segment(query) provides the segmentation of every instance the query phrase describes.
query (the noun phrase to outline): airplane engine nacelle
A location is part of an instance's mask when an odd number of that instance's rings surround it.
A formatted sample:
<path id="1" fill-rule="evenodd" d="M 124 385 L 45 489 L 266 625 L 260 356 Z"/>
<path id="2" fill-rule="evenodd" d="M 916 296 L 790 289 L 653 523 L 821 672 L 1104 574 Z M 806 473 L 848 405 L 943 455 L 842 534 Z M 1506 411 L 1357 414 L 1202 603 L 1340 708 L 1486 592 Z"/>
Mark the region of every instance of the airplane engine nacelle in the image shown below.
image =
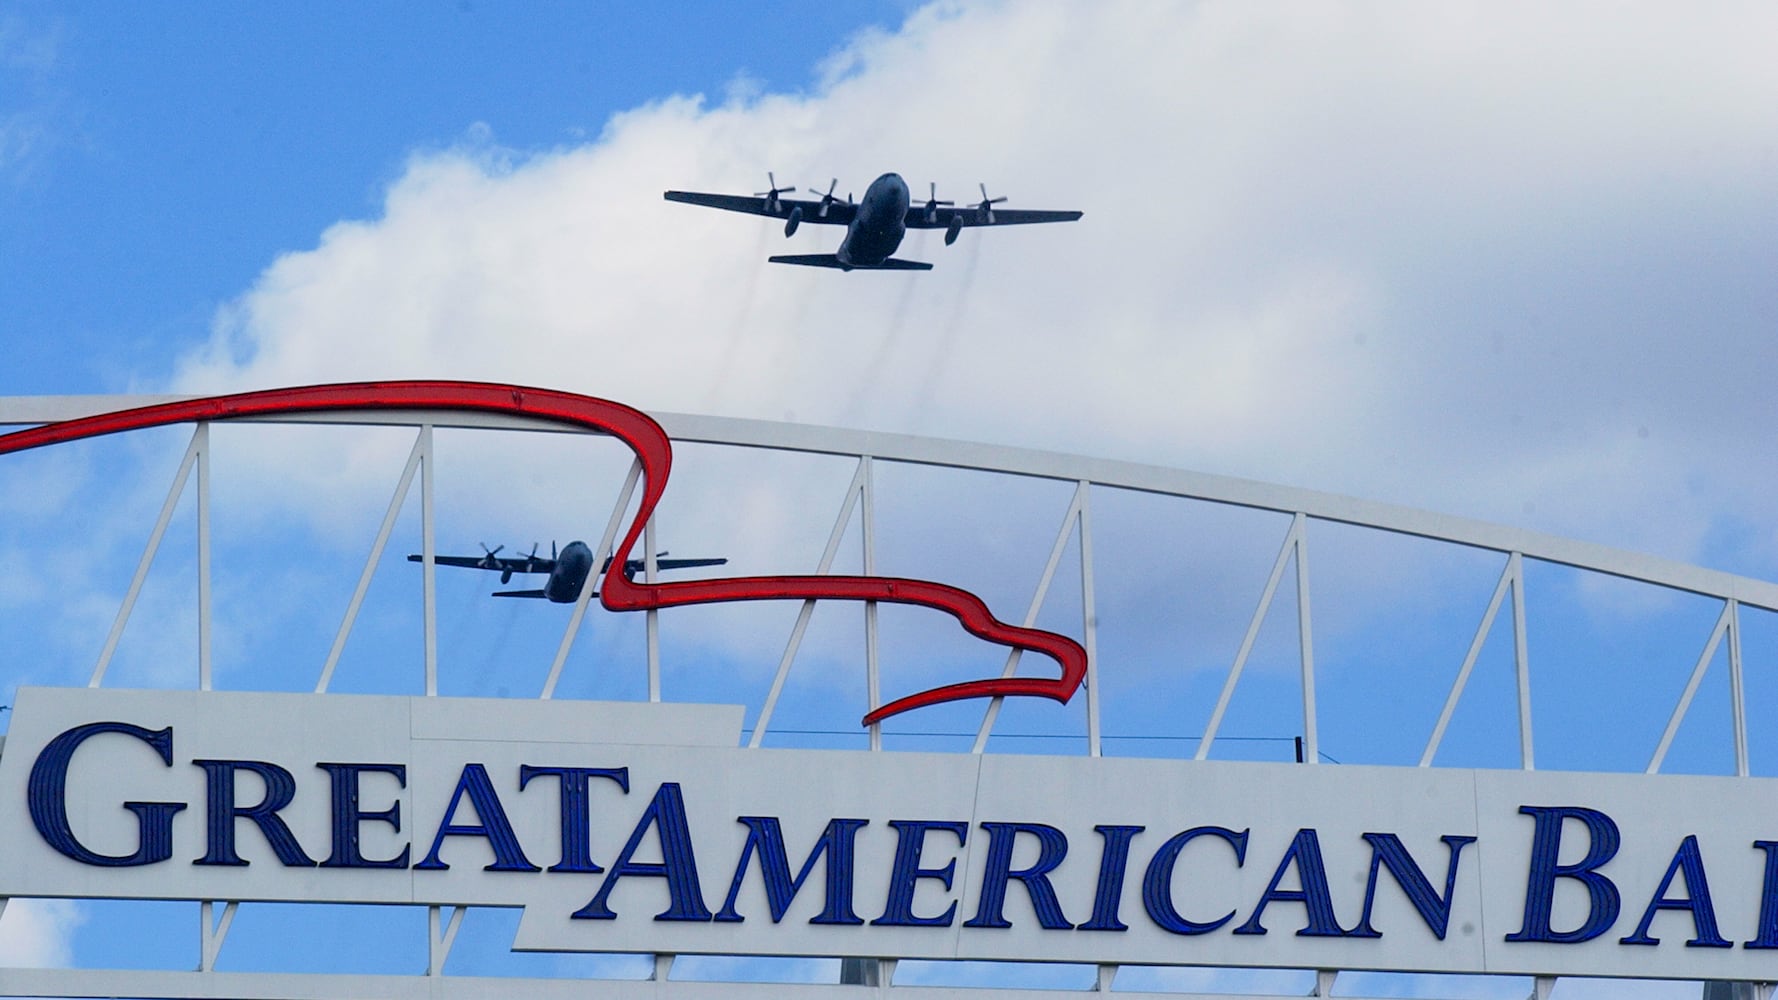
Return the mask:
<path id="1" fill-rule="evenodd" d="M 954 244 L 960 233 L 963 226 L 963 218 L 959 215 L 953 214 L 947 226 L 944 238 L 944 243 L 948 246 Z"/>
<path id="2" fill-rule="evenodd" d="M 800 206 L 793 209 L 788 218 L 785 226 L 784 233 L 787 238 L 791 236 L 797 229 L 802 219 L 802 209 Z"/>

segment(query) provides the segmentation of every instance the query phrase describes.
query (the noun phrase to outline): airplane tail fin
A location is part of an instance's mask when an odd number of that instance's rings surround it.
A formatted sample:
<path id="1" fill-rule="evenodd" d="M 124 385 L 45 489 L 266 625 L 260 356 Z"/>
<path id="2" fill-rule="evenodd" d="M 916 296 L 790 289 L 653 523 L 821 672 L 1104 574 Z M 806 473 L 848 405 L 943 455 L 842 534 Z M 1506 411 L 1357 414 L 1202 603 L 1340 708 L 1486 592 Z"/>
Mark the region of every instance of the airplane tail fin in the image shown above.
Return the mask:
<path id="1" fill-rule="evenodd" d="M 858 264 L 848 265 L 841 263 L 835 254 L 802 254 L 800 255 L 774 255 L 769 258 L 770 262 L 848 270 L 930 270 L 933 265 L 929 263 L 902 259 L 888 258 L 877 264 Z"/>

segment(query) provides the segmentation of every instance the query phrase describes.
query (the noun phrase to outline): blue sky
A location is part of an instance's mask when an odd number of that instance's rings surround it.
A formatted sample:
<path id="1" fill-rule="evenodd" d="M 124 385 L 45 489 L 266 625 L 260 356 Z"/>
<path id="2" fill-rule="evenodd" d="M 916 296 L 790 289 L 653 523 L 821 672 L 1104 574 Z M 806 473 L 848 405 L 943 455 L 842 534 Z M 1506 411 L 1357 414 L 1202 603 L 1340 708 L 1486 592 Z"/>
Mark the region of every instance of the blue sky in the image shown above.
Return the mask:
<path id="1" fill-rule="evenodd" d="M 118 391 L 165 375 L 171 360 L 205 338 L 214 308 L 241 292 L 278 253 L 312 246 L 322 229 L 340 219 L 371 215 L 413 151 L 447 147 L 479 124 L 512 148 L 540 150 L 579 144 L 597 135 L 610 114 L 672 94 L 724 94 L 737 85 L 796 91 L 810 86 L 819 62 L 856 31 L 899 23 L 905 3 L 790 4 L 765 12 L 726 3 L 683 3 L 663 13 L 644 3 L 214 5 L 26 2 L 0 7 L 0 221 L 0 255 L 8 262 L 0 302 L 15 353 L 6 373 L 9 394 Z"/>
<path id="2" fill-rule="evenodd" d="M 0 394 L 202 391 L 373 377 L 487 378 L 553 385 L 657 409 L 806 421 L 1080 452 L 1299 485 L 1531 528 L 1770 579 L 1778 577 L 1770 428 L 1777 424 L 1778 78 L 1768 54 L 1778 23 L 1769 5 L 1324 6 L 1053 3 L 723 5 L 149 5 L 0 3 L 0 314 L 7 354 Z M 1340 760 L 1414 756 L 1427 726 L 1391 728 L 1366 671 L 1382 663 L 1404 672 L 1391 697 L 1434 714 L 1499 572 L 1495 562 L 1328 530 L 1317 536 L 1317 638 L 1326 700 L 1349 714 L 1323 723 L 1323 748 Z M 1143 497 L 1098 497 L 1101 616 L 1143 625 L 1106 633 L 1104 655 L 1147 666 L 1125 693 L 1177 666 L 1187 711 L 1130 698 L 1118 723 L 1139 732 L 1205 716 L 1284 528 L 1272 517 L 1158 510 Z M 96 582 L 77 599 L 0 581 L 0 614 L 58 622 L 56 662 L 21 667 L 11 681 L 82 683 L 183 442 L 174 436 L 30 460 L 0 491 L 6 557 Z M 1590 669 L 1633 670 L 1642 729 L 1692 665 L 1715 611 L 1533 566 L 1533 646 L 1552 709 L 1579 720 L 1546 765 L 1638 770 L 1647 751 L 1589 708 Z M 219 552 L 244 556 L 273 540 L 309 556 L 277 577 L 291 614 L 337 615 L 409 442 L 389 435 L 345 457 L 319 437 L 291 436 L 271 459 L 225 441 L 246 470 L 219 482 Z M 807 227 L 791 242 L 756 220 L 662 203 L 660 190 L 759 191 L 765 179 L 857 191 L 886 169 L 960 199 L 984 182 L 1018 206 L 1084 209 L 1080 225 L 968 234 L 955 248 L 910 236 L 904 255 L 936 262 L 929 275 L 845 275 L 765 264 L 767 253 L 831 250 L 833 234 Z M 970 482 L 885 470 L 886 560 L 899 571 L 974 587 L 997 608 L 1020 609 L 1066 499 L 1037 488 L 942 525 L 926 517 L 934 496 L 964 502 Z M 815 562 L 850 467 L 699 459 L 682 473 L 717 495 L 675 507 L 674 554 L 727 553 L 749 571 L 804 572 Z M 549 444 L 490 443 L 451 438 L 440 482 L 456 499 L 440 548 L 567 538 L 557 479 L 608 493 L 615 471 Z M 1498 625 L 1440 763 L 1512 766 L 1510 654 Z M 1275 707 L 1292 699 L 1292 606 L 1281 597 L 1224 732 L 1276 736 Z M 464 665 L 551 644 L 468 579 L 443 582 Z M 757 640 L 720 615 L 698 621 L 736 644 L 695 646 L 668 675 L 685 690 L 717 654 L 774 665 L 784 624 L 773 618 Z M 144 598 L 171 623 L 120 653 L 120 683 L 152 683 L 187 609 L 173 584 Z M 1721 771 L 1719 670 L 1700 699 L 1676 768 Z M 1749 621 L 1750 691 L 1771 692 L 1778 637 L 1764 619 Z M 278 622 L 231 632 L 220 656 L 246 663 L 280 650 Z M 249 606 L 265 580 L 219 568 L 219 611 Z M 373 591 L 399 626 L 412 609 L 392 562 Z M 746 533 L 719 515 L 743 472 L 777 485 L 748 487 Z M 638 629 L 606 621 L 587 645 L 603 655 L 635 648 Z M 584 673 L 576 695 L 634 697 L 634 683 Z M 1077 595 L 1060 583 L 1047 624 L 1071 630 Z M 1078 718 L 1018 712 L 1017 727 L 1066 731 Z M 259 684 L 302 689 L 313 665 L 299 665 Z M 494 694 L 484 674 L 447 678 L 461 693 Z M 888 641 L 924 651 L 925 634 L 900 622 Z M 346 672 L 343 689 L 381 689 L 383 678 Z M 794 695 L 815 715 L 832 688 Z M 343 496 L 308 511 L 289 499 Z M 973 724 L 935 713 L 932 729 Z"/>

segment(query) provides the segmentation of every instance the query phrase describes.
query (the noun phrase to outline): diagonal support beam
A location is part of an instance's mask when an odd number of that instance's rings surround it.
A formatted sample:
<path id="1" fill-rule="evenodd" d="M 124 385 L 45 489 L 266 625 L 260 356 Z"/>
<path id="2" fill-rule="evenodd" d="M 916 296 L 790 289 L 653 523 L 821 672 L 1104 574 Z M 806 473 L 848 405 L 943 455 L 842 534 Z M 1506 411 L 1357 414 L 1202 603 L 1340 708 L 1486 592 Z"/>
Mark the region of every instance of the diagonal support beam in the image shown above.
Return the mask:
<path id="1" fill-rule="evenodd" d="M 1650 775 L 1658 773 L 1707 671 L 1726 633 L 1731 631 L 1735 601 L 1726 602 L 1675 706 L 1645 773 Z M 1738 691 L 1735 700 L 1739 703 Z"/>
<path id="2" fill-rule="evenodd" d="M 227 901 L 219 921 L 213 917 L 213 902 L 205 899 L 200 906 L 201 939 L 199 972 L 213 972 L 215 964 L 238 908 L 238 901 Z"/>
<path id="3" fill-rule="evenodd" d="M 377 566 L 385 549 L 418 467 L 426 455 L 427 436 L 420 434 L 416 438 L 377 535 L 315 688 L 315 693 L 326 693 Z M 432 569 L 431 562 L 424 564 L 424 571 L 430 573 Z"/>
<path id="4" fill-rule="evenodd" d="M 1419 763 L 1420 768 L 1430 766 L 1441 743 L 1462 694 L 1466 687 L 1480 652 L 1491 630 L 1509 587 L 1516 588 L 1519 566 L 1516 554 L 1510 554 L 1490 601 L 1468 650 Z"/>
<path id="5" fill-rule="evenodd" d="M 447 923 L 441 919 L 444 907 L 434 905 L 428 907 L 428 976 L 442 976 L 448 957 L 461 926 L 467 906 L 453 906 Z"/>
<path id="6" fill-rule="evenodd" d="M 759 717 L 756 721 L 748 745 L 750 749 L 760 747 L 793 662 L 797 654 L 817 602 L 811 598 L 803 602 Z M 848 486 L 838 515 L 816 571 L 819 576 L 830 572 L 854 509 L 862 493 L 866 474 L 865 460 L 861 457 L 853 478 Z"/>
<path id="7" fill-rule="evenodd" d="M 593 567 L 583 584 L 540 696 L 544 701 L 552 698 L 560 676 L 591 599 L 603 574 L 602 569 L 611 555 L 614 542 L 642 471 L 640 459 L 632 460 L 630 469 L 613 509 L 598 549 L 595 553 Z"/>
<path id="8" fill-rule="evenodd" d="M 193 434 L 127 591 L 88 684 L 92 688 L 100 687 L 109 665 L 180 497 L 207 438 L 204 431 L 207 425 L 200 423 Z"/>
<path id="9" fill-rule="evenodd" d="M 1086 501 L 1087 483 L 1083 480 L 1077 487 L 1062 519 L 1057 535 L 1022 624 L 1026 628 L 1033 627 L 1042 607 L 1069 540 L 1081 515 Z M 996 696 L 990 699 L 972 749 L 972 753 L 983 753 L 1004 701 L 1004 696 Z M 1012 678 L 1022 655 L 1022 650 L 1015 648 L 1009 651 L 1001 678 Z M 1089 664 L 1093 662 L 1089 648 Z M 1083 573 L 1087 564 L 1083 561 Z M 1089 670 L 1089 679 L 1094 673 Z"/>
<path id="10" fill-rule="evenodd" d="M 1305 516 L 1298 512 L 1293 518 L 1253 616 L 1194 757 L 1197 761 L 1207 759 L 1222 721 L 1286 567 L 1294 553 L 1299 556 L 1299 588 L 1306 587 L 1300 561 L 1300 543 L 1303 536 Z M 1306 621 L 1306 617 L 1300 617 L 1300 623 Z M 1299 609 L 1299 616 L 1307 614 Z"/>

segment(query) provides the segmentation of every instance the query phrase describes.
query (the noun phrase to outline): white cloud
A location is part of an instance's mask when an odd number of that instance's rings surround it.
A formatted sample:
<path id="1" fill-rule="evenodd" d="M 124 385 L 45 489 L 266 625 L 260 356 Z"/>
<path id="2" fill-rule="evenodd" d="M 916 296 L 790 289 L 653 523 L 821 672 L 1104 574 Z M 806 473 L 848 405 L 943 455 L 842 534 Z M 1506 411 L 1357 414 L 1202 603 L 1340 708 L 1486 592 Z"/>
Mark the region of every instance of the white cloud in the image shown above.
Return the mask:
<path id="1" fill-rule="evenodd" d="M 614 117 L 594 144 L 524 155 L 481 143 L 416 155 L 389 192 L 382 218 L 332 226 L 315 249 L 283 256 L 220 319 L 211 349 L 184 362 L 173 387 L 186 390 L 367 377 L 456 376 L 550 384 L 661 408 L 851 424 L 1129 457 L 1331 489 L 1752 568 L 1772 557 L 1706 551 L 1723 519 L 1756 519 L 1777 482 L 1763 452 L 1774 411 L 1771 273 L 1778 247 L 1767 220 L 1778 202 L 1778 75 L 1762 46 L 1778 17 L 1769 6 L 1720 4 L 1701 13 L 1656 6 L 1286 8 L 1235 4 L 1057 4 L 946 4 L 916 12 L 898 33 L 867 32 L 834 56 L 814 93 L 667 99 Z M 903 254 L 938 262 L 931 274 L 841 274 L 766 264 L 767 252 L 832 248 L 839 233 L 809 225 L 786 245 L 771 222 L 661 202 L 660 189 L 752 190 L 767 168 L 804 187 L 836 174 L 855 193 L 884 168 L 962 199 L 984 178 L 1025 205 L 1086 209 L 1082 224 L 967 234 L 961 248 L 912 234 Z"/>
<path id="2" fill-rule="evenodd" d="M 12 12 L 0 12 L 0 82 L 4 83 L 5 98 L 0 98 L 0 180 L 24 184 L 39 175 L 53 149 L 68 138 L 69 112 L 65 98 L 52 83 L 57 66 L 63 30 L 59 21 L 40 23 Z"/>
<path id="3" fill-rule="evenodd" d="M 0 967 L 53 968 L 68 966 L 71 958 L 70 943 L 73 932 L 83 921 L 78 904 L 69 900 L 11 899 L 0 916 Z"/>

